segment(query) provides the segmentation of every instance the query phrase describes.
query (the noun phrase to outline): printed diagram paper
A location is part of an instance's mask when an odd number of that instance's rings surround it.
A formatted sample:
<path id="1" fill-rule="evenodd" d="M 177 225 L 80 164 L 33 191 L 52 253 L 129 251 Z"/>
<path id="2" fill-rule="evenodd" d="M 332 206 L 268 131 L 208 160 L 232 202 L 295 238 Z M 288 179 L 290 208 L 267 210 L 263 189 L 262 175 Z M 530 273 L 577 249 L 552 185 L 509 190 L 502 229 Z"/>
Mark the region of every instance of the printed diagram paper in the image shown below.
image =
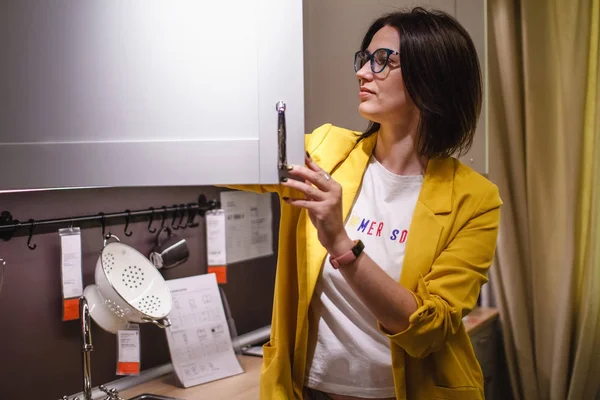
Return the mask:
<path id="1" fill-rule="evenodd" d="M 166 281 L 172 293 L 173 303 L 173 308 L 168 317 L 172 324 L 166 331 L 172 362 L 177 376 L 184 387 L 189 387 L 238 374 L 243 372 L 233 349 L 231 338 L 216 279 L 214 273 Z"/>
<path id="2" fill-rule="evenodd" d="M 229 191 L 220 193 L 221 204 L 225 212 L 226 218 L 225 222 L 227 265 L 245 260 L 268 256 L 273 254 L 273 239 L 271 198 L 270 194 L 261 194 L 237 191 Z"/>

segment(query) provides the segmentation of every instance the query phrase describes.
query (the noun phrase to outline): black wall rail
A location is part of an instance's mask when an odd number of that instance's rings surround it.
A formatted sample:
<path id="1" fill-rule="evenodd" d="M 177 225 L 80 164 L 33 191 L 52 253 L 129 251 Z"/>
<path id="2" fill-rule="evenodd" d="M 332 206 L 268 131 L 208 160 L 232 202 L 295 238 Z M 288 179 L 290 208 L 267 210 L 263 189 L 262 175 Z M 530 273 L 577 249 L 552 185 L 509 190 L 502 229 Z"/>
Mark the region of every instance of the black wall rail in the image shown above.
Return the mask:
<path id="1" fill-rule="evenodd" d="M 124 234 L 130 237 L 132 233 L 129 229 L 130 223 L 148 219 L 148 232 L 153 233 L 164 226 L 176 230 L 196 227 L 200 224 L 195 220 L 197 216 L 204 217 L 207 211 L 220 208 L 220 203 L 217 199 L 208 201 L 204 195 L 200 195 L 196 203 L 175 204 L 171 206 L 151 207 L 147 209 L 137 210 L 127 209 L 123 212 L 107 213 L 99 212 L 99 214 L 56 218 L 41 220 L 28 219 L 24 222 L 14 219 L 9 211 L 3 211 L 0 215 L 0 239 L 7 241 L 14 237 L 28 236 L 27 245 L 29 249 L 34 250 L 37 246 L 33 241 L 33 236 L 37 233 L 46 233 L 55 232 L 60 228 L 68 228 L 76 225 L 83 229 L 95 227 L 102 227 L 102 236 L 108 234 L 107 226 L 111 226 L 124 224 Z"/>

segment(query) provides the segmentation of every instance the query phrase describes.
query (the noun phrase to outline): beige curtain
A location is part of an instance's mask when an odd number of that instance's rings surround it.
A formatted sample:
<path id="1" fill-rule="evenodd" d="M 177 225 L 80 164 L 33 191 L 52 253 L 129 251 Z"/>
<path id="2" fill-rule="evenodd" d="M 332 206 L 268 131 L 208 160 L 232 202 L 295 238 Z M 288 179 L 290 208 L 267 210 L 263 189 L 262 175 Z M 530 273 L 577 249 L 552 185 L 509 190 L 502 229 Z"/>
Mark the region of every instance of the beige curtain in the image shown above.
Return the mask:
<path id="1" fill-rule="evenodd" d="M 600 0 L 488 0 L 490 178 L 499 185 L 504 200 L 496 261 L 491 271 L 491 281 L 501 318 L 512 388 L 517 399 L 595 399 L 600 390 L 600 83 L 598 66 L 600 27 Z"/>

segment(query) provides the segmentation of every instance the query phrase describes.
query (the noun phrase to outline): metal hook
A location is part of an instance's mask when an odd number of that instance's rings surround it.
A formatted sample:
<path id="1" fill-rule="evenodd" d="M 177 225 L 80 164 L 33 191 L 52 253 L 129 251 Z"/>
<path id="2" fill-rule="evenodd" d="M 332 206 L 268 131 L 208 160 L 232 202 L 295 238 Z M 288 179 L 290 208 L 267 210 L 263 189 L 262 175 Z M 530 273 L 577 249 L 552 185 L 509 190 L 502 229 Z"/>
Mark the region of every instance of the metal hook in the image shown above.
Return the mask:
<path id="1" fill-rule="evenodd" d="M 167 212 L 167 208 L 166 206 L 162 206 L 161 209 L 163 209 L 163 213 L 161 225 L 161 229 L 164 228 Z"/>
<path id="2" fill-rule="evenodd" d="M 31 250 L 32 250 L 36 249 L 37 245 L 38 244 L 31 244 L 33 233 L 35 226 L 35 222 L 33 219 L 29 219 L 30 226 L 29 229 L 29 235 L 27 243 L 28 248 Z"/>
<path id="3" fill-rule="evenodd" d="M 175 222 L 177 218 L 177 216 L 179 212 L 179 206 L 180 205 L 176 204 L 172 206 L 176 208 L 174 212 L 173 213 L 173 219 L 171 224 L 171 228 L 174 230 L 179 230 L 180 228 L 180 226 L 175 226 Z"/>
<path id="4" fill-rule="evenodd" d="M 128 209 L 124 211 L 128 212 L 127 213 L 126 222 L 124 230 L 124 234 L 128 237 L 129 237 L 133 234 L 132 233 L 130 230 L 129 232 L 127 231 L 129 226 L 131 214 L 131 211 Z"/>
<path id="5" fill-rule="evenodd" d="M 188 214 L 188 217 L 185 225 L 184 228 L 187 228 L 192 226 L 193 218 L 195 215 L 193 212 L 192 207 L 192 203 L 188 203 L 186 206 L 186 210 Z"/>
<path id="6" fill-rule="evenodd" d="M 181 207 L 181 214 L 178 226 L 178 228 L 182 228 L 183 229 L 187 228 L 187 221 L 185 225 L 182 225 L 183 220 L 186 213 L 187 212 L 187 208 L 185 204 L 180 204 L 179 207 Z"/>
<path id="7" fill-rule="evenodd" d="M 198 199 L 198 204 L 199 210 L 198 212 L 201 217 L 204 217 L 206 212 L 207 200 L 205 195 L 201 194 Z"/>
<path id="8" fill-rule="evenodd" d="M 187 208 L 188 206 L 189 212 L 189 216 L 188 221 L 186 225 L 186 227 L 195 227 L 199 226 L 199 222 L 195 222 L 196 215 L 198 214 L 198 211 L 193 209 L 194 203 L 188 203 Z"/>
<path id="9" fill-rule="evenodd" d="M 105 216 L 103 212 L 100 212 L 99 214 L 101 217 L 102 235 L 103 240 L 106 239 L 105 230 L 106 227 L 105 222 Z"/>
<path id="10" fill-rule="evenodd" d="M 154 207 L 150 207 L 151 213 L 148 226 L 148 230 L 150 233 L 154 233 L 158 230 L 155 228 L 151 228 L 153 221 L 154 215 L 154 211 L 155 211 Z"/>

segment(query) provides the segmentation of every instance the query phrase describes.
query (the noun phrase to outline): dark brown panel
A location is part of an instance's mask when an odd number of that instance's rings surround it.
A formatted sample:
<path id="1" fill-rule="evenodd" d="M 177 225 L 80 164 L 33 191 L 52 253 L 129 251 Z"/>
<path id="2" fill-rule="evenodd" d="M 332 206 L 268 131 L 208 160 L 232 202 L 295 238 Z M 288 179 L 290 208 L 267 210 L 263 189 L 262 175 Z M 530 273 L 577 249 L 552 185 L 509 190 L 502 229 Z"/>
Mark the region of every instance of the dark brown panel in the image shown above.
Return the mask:
<path id="1" fill-rule="evenodd" d="M 33 252 L 26 247 L 27 237 L 16 237 L 7 242 L 0 241 L 0 257 L 7 261 L 3 287 L 0 296 L 0 400 L 56 399 L 82 390 L 79 321 L 61 322 L 60 241 L 58 232 L 34 235 L 33 241 L 38 246 Z M 17 220 L 25 221 L 30 218 L 43 219 L 108 212 L 120 212 L 126 209 L 139 209 L 197 201 L 198 195 L 204 193 L 209 199 L 218 196 L 220 189 L 212 187 L 162 187 L 158 188 L 113 188 L 10 193 L 0 194 L 0 212 L 8 209 Z M 228 266 L 228 282 L 224 287 L 240 335 L 270 323 L 275 275 L 276 257 L 271 256 Z M 116 336 L 106 333 L 93 323 L 92 381 L 94 386 L 120 378 L 115 375 Z M 206 273 L 205 226 L 202 218 L 199 227 L 176 231 L 188 241 L 190 248 L 190 258 L 186 263 L 164 272 L 166 280 Z M 141 329 L 142 337 L 142 368 L 147 369 L 170 361 L 165 332 L 153 326 L 143 325 Z M 97 257 L 102 247 L 101 228 L 83 229 L 82 240 L 84 286 L 93 283 L 93 275 Z M 134 236 L 126 237 L 123 233 L 124 225 L 112 226 L 108 229 L 125 242 L 147 255 L 154 244 L 155 234 L 148 233 L 146 220 L 130 224 Z M 277 198 L 273 195 L 273 227 L 276 236 L 279 223 L 279 207 Z"/>

